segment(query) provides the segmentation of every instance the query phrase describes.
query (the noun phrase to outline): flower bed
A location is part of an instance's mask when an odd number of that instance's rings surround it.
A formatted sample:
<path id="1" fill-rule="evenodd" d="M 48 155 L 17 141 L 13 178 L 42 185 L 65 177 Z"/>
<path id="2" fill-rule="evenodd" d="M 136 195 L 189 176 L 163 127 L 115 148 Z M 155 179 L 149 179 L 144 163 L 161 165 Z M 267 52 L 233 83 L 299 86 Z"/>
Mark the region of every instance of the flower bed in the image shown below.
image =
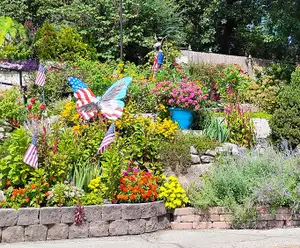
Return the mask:
<path id="1" fill-rule="evenodd" d="M 138 204 L 109 204 L 101 206 L 84 206 L 85 221 L 80 225 L 74 224 L 74 218 L 76 207 L 60 207 L 30 208 L 22 208 L 18 210 L 12 209 L 0 209 L 0 242 L 7 243 L 29 241 L 38 241 L 67 239 L 110 236 L 131 235 L 146 233 L 166 229 L 169 225 L 169 219 L 163 201 Z"/>
<path id="2" fill-rule="evenodd" d="M 174 222 L 171 223 L 171 228 L 174 229 L 209 229 L 213 228 L 220 229 L 228 229 L 233 228 L 232 223 L 232 215 L 230 211 L 225 208 L 221 207 L 215 207 L 205 210 L 199 210 L 195 208 L 183 208 L 175 209 L 174 214 Z M 256 219 L 251 222 L 246 228 L 265 229 L 273 228 L 294 227 L 300 227 L 300 214 L 292 214 L 291 210 L 287 208 L 279 208 L 273 211 L 264 207 L 257 208 L 257 215 Z"/>

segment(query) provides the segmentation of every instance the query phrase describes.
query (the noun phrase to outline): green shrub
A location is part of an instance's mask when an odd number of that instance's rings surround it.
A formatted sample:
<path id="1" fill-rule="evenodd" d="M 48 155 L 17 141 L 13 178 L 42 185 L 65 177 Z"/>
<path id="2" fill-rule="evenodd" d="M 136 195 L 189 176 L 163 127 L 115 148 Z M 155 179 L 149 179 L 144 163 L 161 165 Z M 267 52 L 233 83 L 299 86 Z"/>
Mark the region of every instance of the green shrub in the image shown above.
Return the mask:
<path id="1" fill-rule="evenodd" d="M 221 143 L 223 143 L 227 141 L 229 133 L 229 130 L 224 122 L 224 120 L 219 120 L 216 118 L 212 118 L 207 124 L 204 129 L 204 134 L 208 137 L 212 139 L 218 140 Z"/>
<path id="2" fill-rule="evenodd" d="M 269 148 L 263 153 L 255 151 L 249 151 L 238 157 L 234 157 L 229 155 L 220 158 L 208 172 L 201 177 L 204 182 L 202 187 L 193 186 L 187 191 L 192 205 L 201 208 L 205 208 L 217 206 L 224 206 L 230 208 L 234 214 L 234 221 L 238 222 L 242 222 L 252 218 L 255 211 L 255 207 L 261 205 L 273 208 L 281 206 L 290 207 L 296 210 L 299 209 L 299 194 L 300 172 L 300 158 L 289 155 L 285 155 Z"/>
<path id="3" fill-rule="evenodd" d="M 274 113 L 270 121 L 270 127 L 272 131 L 271 136 L 272 139 L 275 144 L 279 144 L 281 140 L 286 140 L 293 150 L 300 142 L 300 87 L 298 83 L 294 81 L 291 86 L 286 86 L 280 94 L 278 99 L 278 103 L 279 107 Z"/>

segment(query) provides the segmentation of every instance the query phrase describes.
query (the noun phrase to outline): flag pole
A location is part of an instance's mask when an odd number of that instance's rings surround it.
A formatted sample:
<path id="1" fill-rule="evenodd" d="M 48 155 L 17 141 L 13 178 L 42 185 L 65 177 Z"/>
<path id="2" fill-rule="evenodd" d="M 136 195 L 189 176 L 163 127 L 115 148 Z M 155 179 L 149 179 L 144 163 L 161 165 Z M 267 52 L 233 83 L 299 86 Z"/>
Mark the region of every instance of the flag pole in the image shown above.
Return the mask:
<path id="1" fill-rule="evenodd" d="M 42 98 L 44 104 L 45 102 L 45 95 L 44 86 L 42 89 Z"/>
<path id="2" fill-rule="evenodd" d="M 124 1 L 120 0 L 120 58 L 122 62 L 123 59 L 123 2 Z"/>

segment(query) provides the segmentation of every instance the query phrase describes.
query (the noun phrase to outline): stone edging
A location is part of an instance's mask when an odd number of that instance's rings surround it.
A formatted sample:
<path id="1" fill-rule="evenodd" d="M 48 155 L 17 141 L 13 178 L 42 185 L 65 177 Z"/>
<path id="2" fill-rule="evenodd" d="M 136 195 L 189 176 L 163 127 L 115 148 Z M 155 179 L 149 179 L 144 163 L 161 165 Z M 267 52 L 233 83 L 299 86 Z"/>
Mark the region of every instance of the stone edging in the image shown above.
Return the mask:
<path id="1" fill-rule="evenodd" d="M 200 210 L 193 208 L 181 208 L 175 209 L 174 214 L 174 221 L 170 223 L 172 229 L 183 229 L 187 230 L 194 229 L 209 229 L 213 228 L 218 229 L 228 229 L 232 228 L 232 221 L 231 223 L 232 216 L 230 211 L 225 208 L 221 207 L 214 207 L 206 210 Z M 259 207 L 257 210 L 257 217 L 247 228 L 264 229 L 276 228 L 291 227 L 300 227 L 300 214 L 292 214 L 291 210 L 287 208 L 279 208 L 275 211 L 272 211 L 264 207 Z"/>
<path id="2" fill-rule="evenodd" d="M 146 233 L 165 229 L 169 227 L 169 221 L 168 214 L 162 201 L 157 202 L 136 204 L 107 204 L 100 206 L 84 206 L 85 222 L 81 225 L 74 224 L 74 220 L 76 207 L 64 207 L 26 208 L 22 208 L 18 210 L 12 209 L 0 209 L 0 241 L 3 243 L 8 243 L 28 241 L 39 241 L 65 239 L 111 236 L 132 235 Z"/>

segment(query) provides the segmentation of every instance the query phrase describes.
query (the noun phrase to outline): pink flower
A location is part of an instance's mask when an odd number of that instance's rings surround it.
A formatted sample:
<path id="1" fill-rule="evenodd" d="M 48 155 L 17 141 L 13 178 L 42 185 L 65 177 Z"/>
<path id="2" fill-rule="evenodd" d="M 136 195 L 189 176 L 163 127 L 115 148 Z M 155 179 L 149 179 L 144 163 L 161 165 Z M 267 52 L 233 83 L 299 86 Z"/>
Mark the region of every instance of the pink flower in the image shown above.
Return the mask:
<path id="1" fill-rule="evenodd" d="M 138 173 L 139 171 L 139 169 L 137 168 L 135 168 L 133 169 L 134 173 Z"/>
<path id="2" fill-rule="evenodd" d="M 188 101 L 189 104 L 192 104 L 193 102 L 190 98 Z"/>
<path id="3" fill-rule="evenodd" d="M 27 106 L 28 110 L 31 110 L 33 106 L 31 105 L 29 105 Z"/>
<path id="4" fill-rule="evenodd" d="M 46 104 L 44 103 L 42 103 L 39 108 L 41 111 L 45 110 L 46 106 Z"/>
<path id="5" fill-rule="evenodd" d="M 172 97 L 169 101 L 169 103 L 174 103 L 174 99 Z"/>
<path id="6" fill-rule="evenodd" d="M 197 104 L 195 107 L 195 110 L 199 110 L 200 108 L 199 104 L 198 106 Z"/>
<path id="7" fill-rule="evenodd" d="M 123 176 L 127 176 L 128 174 L 128 172 L 127 171 L 123 171 L 122 174 Z"/>
<path id="8" fill-rule="evenodd" d="M 33 104 L 35 104 L 36 100 L 37 99 L 33 98 L 29 100 L 31 101 L 30 102 Z"/>

